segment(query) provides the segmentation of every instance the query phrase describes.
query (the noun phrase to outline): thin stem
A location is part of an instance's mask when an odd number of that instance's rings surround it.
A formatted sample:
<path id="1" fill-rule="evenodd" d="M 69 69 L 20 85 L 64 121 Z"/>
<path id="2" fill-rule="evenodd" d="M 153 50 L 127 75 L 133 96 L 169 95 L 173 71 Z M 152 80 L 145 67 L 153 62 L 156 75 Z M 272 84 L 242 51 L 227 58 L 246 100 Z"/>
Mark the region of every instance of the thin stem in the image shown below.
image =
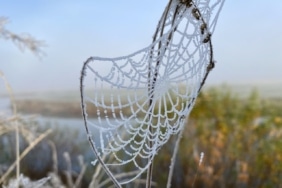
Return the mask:
<path id="1" fill-rule="evenodd" d="M 178 135 L 174 148 L 173 155 L 171 159 L 171 163 L 168 177 L 167 184 L 167 188 L 170 188 L 171 186 L 171 184 L 173 173 L 174 168 L 177 154 L 178 152 L 180 141 L 182 137 L 184 130 L 184 126 L 181 130 L 181 131 Z M 183 120 L 184 122 L 184 119 Z"/>
<path id="2" fill-rule="evenodd" d="M 15 130 L 16 140 L 16 176 L 17 180 L 16 183 L 17 181 L 16 186 L 17 188 L 19 187 L 19 183 L 20 167 L 20 161 L 19 156 L 20 158 L 20 153 L 19 149 L 20 151 L 19 147 L 20 149 L 19 144 L 19 131 L 18 122 L 16 119 L 15 124 L 15 128 L 16 132 Z"/>
<path id="3" fill-rule="evenodd" d="M 210 49 L 209 59 L 210 59 L 209 63 L 206 69 L 206 72 L 200 84 L 197 95 L 198 94 L 199 94 L 201 90 L 204 85 L 207 78 L 210 72 L 214 67 L 213 54 L 213 48 L 211 38 L 211 34 L 209 33 L 207 33 L 207 35 L 203 42 L 203 43 L 207 43 L 208 42 Z M 179 134 L 176 142 L 173 154 L 171 161 L 171 164 L 169 172 L 167 184 L 167 188 L 170 188 L 172 179 L 174 166 L 175 164 L 176 156 L 178 152 L 179 144 L 182 137 L 183 131 L 184 133 L 184 127 Z M 191 3 L 193 6 L 194 7 L 193 10 L 197 12 L 199 16 L 199 18 L 202 22 L 202 26 L 206 26 L 203 28 L 201 28 L 201 32 L 203 35 L 205 30 L 206 32 L 206 28 L 207 24 L 201 14 L 201 13 L 193 1 L 191 1 Z M 187 108 L 190 108 L 193 103 L 195 102 L 195 98 L 194 97 L 188 105 Z M 194 182 L 193 185 L 194 187 Z"/>
<path id="4" fill-rule="evenodd" d="M 154 108 L 151 108 L 153 102 L 155 86 L 159 72 L 159 68 L 161 60 L 162 60 L 160 56 L 161 55 L 162 41 L 159 41 L 158 46 L 158 59 L 156 63 L 156 65 L 153 76 L 153 78 L 151 81 L 151 68 L 152 64 L 150 63 L 153 61 L 149 61 L 148 76 L 148 91 L 149 103 L 148 105 L 150 110 L 148 119 L 149 118 L 150 120 L 153 109 Z M 160 37 L 164 36 L 163 35 L 164 30 L 165 26 L 165 22 L 171 7 L 172 1 L 173 0 L 170 0 L 164 12 L 156 30 L 153 38 L 153 42 L 151 43 L 154 43 L 159 32 Z M 150 164 L 148 168 L 147 173 L 146 187 L 149 188 L 151 187 L 153 170 L 153 156 L 148 159 L 148 163 Z M 149 148 L 153 148 L 153 139 L 151 135 L 148 136 L 150 137 L 148 141 Z M 172 36 L 172 33 L 169 34 L 168 40 L 166 45 L 168 46 Z M 149 128 L 149 133 L 153 133 L 153 128 L 151 125 Z M 151 54 L 150 58 L 152 59 L 154 47 L 154 45 L 151 50 Z M 161 29 L 160 34 L 159 31 L 160 27 Z M 175 21 L 173 21 L 172 26 L 174 22 Z M 166 50 L 166 49 L 167 48 L 163 49 Z"/>
<path id="5" fill-rule="evenodd" d="M 50 129 L 49 129 L 46 131 L 37 138 L 22 152 L 17 160 L 11 165 L 10 166 L 9 168 L 5 173 L 0 179 L 0 184 L 4 181 L 13 170 L 17 164 L 17 162 L 18 162 L 24 158 L 29 152 L 31 150 L 41 141 L 53 131 Z"/>
<path id="6" fill-rule="evenodd" d="M 16 183 L 16 187 L 19 187 L 19 182 L 18 184 L 19 179 L 20 169 L 20 153 L 19 144 L 19 133 L 18 120 L 17 118 L 14 122 L 15 131 L 16 145 L 15 147 L 16 151 Z M 14 93 L 11 86 L 10 85 L 6 79 L 3 73 L 0 70 L 0 78 L 1 76 L 5 84 L 7 90 L 9 94 L 11 105 L 12 105 L 13 113 L 14 116 L 17 116 L 17 109 L 15 100 Z"/>
<path id="7" fill-rule="evenodd" d="M 201 28 L 202 31 L 201 32 L 202 34 L 207 33 L 206 36 L 202 42 L 204 43 L 208 43 L 210 48 L 209 59 L 209 63 L 206 69 L 206 72 L 203 78 L 201 84 L 200 82 L 200 87 L 199 87 L 197 95 L 198 94 L 199 94 L 201 90 L 204 85 L 207 78 L 212 69 L 214 68 L 215 64 L 213 58 L 213 48 L 212 44 L 211 33 L 208 32 L 206 27 L 207 25 L 207 24 L 202 15 L 200 11 L 193 1 L 192 2 L 192 3 L 195 8 L 194 7 L 195 12 L 199 15 L 199 17 L 202 22 L 202 26 L 206 25 L 205 26 L 205 28 Z"/>

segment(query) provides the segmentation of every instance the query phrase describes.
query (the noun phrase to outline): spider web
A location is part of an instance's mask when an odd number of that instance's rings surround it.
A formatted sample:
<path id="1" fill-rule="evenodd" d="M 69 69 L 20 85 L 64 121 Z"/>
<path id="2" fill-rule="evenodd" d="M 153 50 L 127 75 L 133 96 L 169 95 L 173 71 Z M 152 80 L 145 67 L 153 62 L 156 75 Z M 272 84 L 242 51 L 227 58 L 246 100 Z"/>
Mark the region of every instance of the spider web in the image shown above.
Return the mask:
<path id="1" fill-rule="evenodd" d="M 190 112 L 210 70 L 213 66 L 213 55 L 210 36 L 214 30 L 218 16 L 224 1 L 220 0 L 214 1 L 200 0 L 194 1 L 191 6 L 186 5 L 189 1 L 172 0 L 169 3 L 160 20 L 155 34 L 153 43 L 149 46 L 128 56 L 113 58 L 90 57 L 84 64 L 81 76 L 81 92 L 83 113 L 87 132 L 96 156 L 108 174 L 112 174 L 121 185 L 132 181 L 141 175 L 148 167 L 160 148 L 166 143 L 171 136 L 180 132 L 184 125 L 184 121 Z M 135 172 L 126 177 L 118 176 L 119 172 L 130 171 Z M 104 158 L 110 155 L 114 160 L 108 161 Z"/>

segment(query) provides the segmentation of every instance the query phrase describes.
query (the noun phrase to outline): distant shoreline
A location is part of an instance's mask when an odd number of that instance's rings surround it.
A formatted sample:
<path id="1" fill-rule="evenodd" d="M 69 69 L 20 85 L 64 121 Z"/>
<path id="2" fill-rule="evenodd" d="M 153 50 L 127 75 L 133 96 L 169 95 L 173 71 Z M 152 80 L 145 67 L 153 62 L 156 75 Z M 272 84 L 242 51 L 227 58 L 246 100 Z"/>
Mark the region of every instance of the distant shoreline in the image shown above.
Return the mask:
<path id="1" fill-rule="evenodd" d="M 69 118 L 82 118 L 82 113 L 80 103 L 80 98 L 78 90 L 71 91 L 67 90 L 65 91 L 53 91 L 33 93 L 29 92 L 21 93 L 15 95 L 17 108 L 18 112 L 26 115 L 33 114 L 39 114 L 43 116 L 47 116 Z M 249 96 L 252 91 L 257 91 L 261 99 L 265 99 L 273 101 L 282 100 L 282 85 L 270 84 L 263 84 L 260 86 L 251 86 L 247 84 L 230 85 L 226 84 L 221 84 L 223 85 L 206 86 L 203 88 L 203 92 L 213 87 L 222 90 L 229 89 L 231 92 L 233 94 L 240 98 L 244 99 Z M 109 110 L 106 112 L 102 111 L 100 116 L 108 116 L 109 118 L 113 117 L 113 113 L 119 116 L 121 110 L 124 116 L 130 116 L 131 112 L 129 108 L 124 108 L 122 109 L 117 109 L 113 112 L 114 111 Z M 88 107 L 87 111 L 89 118 L 97 118 L 97 107 L 94 105 L 89 103 L 87 106 Z M 0 96 L 3 101 L 1 102 L 2 106 L 5 110 L 9 109 L 9 97 L 7 93 L 5 94 L 1 93 Z"/>
<path id="2" fill-rule="evenodd" d="M 49 117 L 72 118 L 81 118 L 82 116 L 82 112 L 81 108 L 80 103 L 79 101 L 61 101 L 53 100 L 55 101 L 47 100 L 43 100 L 24 99 L 20 100 L 16 100 L 17 109 L 19 113 L 26 114 L 39 114 L 43 116 Z M 114 117 L 113 116 L 113 111 L 108 110 L 106 113 L 101 107 L 100 109 L 94 105 L 90 103 L 87 103 L 87 112 L 88 118 L 97 118 L 97 112 L 100 111 L 101 116 L 105 117 L 106 116 L 110 118 Z M 128 108 L 117 109 L 114 111 L 116 118 L 120 118 L 120 111 L 122 111 L 124 117 L 125 116 L 129 116 L 130 114 L 130 107 L 126 107 Z"/>
<path id="3" fill-rule="evenodd" d="M 256 89 L 259 93 L 261 97 L 266 98 L 278 97 L 282 97 L 282 82 L 272 83 L 224 83 L 220 84 L 210 83 L 206 82 L 208 83 L 203 87 L 203 91 L 207 90 L 211 88 L 221 88 L 224 86 L 226 86 L 231 89 L 232 93 L 241 94 L 239 95 L 245 96 L 249 94 L 252 90 Z M 26 98 L 50 100 L 62 100 L 66 101 L 70 100 L 71 101 L 75 100 L 80 101 L 80 95 L 79 88 L 75 89 L 55 90 L 35 91 L 37 90 L 31 91 L 23 91 L 15 92 L 14 96 L 18 99 Z M 8 92 L 4 90 L 0 91 L 0 97 L 9 97 Z"/>

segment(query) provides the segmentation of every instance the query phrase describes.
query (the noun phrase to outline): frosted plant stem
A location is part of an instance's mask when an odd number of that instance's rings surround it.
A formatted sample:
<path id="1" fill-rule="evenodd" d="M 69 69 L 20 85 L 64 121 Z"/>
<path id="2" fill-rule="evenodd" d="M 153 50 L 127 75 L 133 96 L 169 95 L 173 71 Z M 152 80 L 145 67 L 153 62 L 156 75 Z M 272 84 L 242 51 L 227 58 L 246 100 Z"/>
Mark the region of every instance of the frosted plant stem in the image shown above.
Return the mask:
<path id="1" fill-rule="evenodd" d="M 67 165 L 65 166 L 67 166 L 66 175 L 67 183 L 68 187 L 73 187 L 74 185 L 72 177 L 72 165 L 69 153 L 67 152 L 65 152 L 64 155 L 65 160 Z"/>
<path id="2" fill-rule="evenodd" d="M 52 161 L 53 165 L 52 170 L 57 176 L 58 174 L 58 160 L 57 155 L 58 157 L 56 147 L 53 141 L 48 140 L 48 143 L 51 149 L 52 153 Z"/>
<path id="3" fill-rule="evenodd" d="M 15 131 L 16 145 L 15 150 L 16 148 L 16 179 L 17 179 L 16 183 L 16 187 L 19 187 L 19 183 L 20 165 L 20 157 L 19 138 L 19 134 L 18 119 L 16 119 L 14 123 Z M 17 109 L 15 100 L 14 93 L 11 86 L 10 85 L 3 73 L 0 70 L 0 78 L 1 76 L 3 80 L 7 90 L 9 94 L 11 105 L 12 105 L 13 113 L 14 116 L 17 116 Z"/>
<path id="4" fill-rule="evenodd" d="M 151 187 L 152 178 L 153 168 L 153 159 L 149 159 L 150 165 L 147 172 L 147 180 L 146 187 L 149 188 Z M 150 146 L 151 148 L 151 143 Z"/>
<path id="5" fill-rule="evenodd" d="M 151 79 L 151 62 L 152 60 L 149 61 L 148 72 L 148 97 L 150 98 L 149 103 L 149 109 L 151 109 L 152 103 L 154 96 L 155 85 L 157 80 L 159 68 L 160 61 L 162 60 L 160 56 L 161 53 L 162 41 L 159 41 L 158 46 L 158 56 L 159 58 L 157 62 L 156 61 L 156 66 L 154 72 L 153 79 Z M 160 37 L 164 37 L 163 36 L 165 25 L 165 20 L 167 19 L 168 13 L 170 9 L 172 4 L 172 0 L 170 0 L 160 20 L 154 35 L 152 44 L 153 43 L 155 43 L 158 32 L 159 34 L 159 29 L 161 29 L 160 32 Z M 147 172 L 147 182 L 146 187 L 149 188 L 151 187 L 152 178 L 153 170 L 153 157 L 148 159 L 150 164 L 148 169 Z M 166 47 L 168 46 L 173 34 L 173 32 L 171 32 L 168 36 L 168 41 L 167 39 L 165 50 L 167 49 Z M 153 146 L 153 138 L 150 137 L 149 146 L 151 149 Z M 150 58 L 152 58 L 152 52 L 153 54 L 154 45 L 151 50 L 151 54 Z M 153 130 L 152 126 L 150 126 L 150 132 L 152 135 L 153 131 Z M 174 19 L 177 13 L 177 9 L 176 8 Z M 174 24 L 174 20 L 172 22 L 172 28 Z M 150 117 L 152 113 L 150 113 L 149 117 L 150 119 Z"/>
<path id="6" fill-rule="evenodd" d="M 21 160 L 26 156 L 29 152 L 30 151 L 41 141 L 51 133 L 52 131 L 53 130 L 49 129 L 43 133 L 38 137 L 26 148 L 25 149 L 20 155 L 18 160 L 20 161 Z M 0 179 L 0 184 L 3 183 L 3 182 L 9 175 L 13 170 L 17 164 L 17 161 L 15 161 L 9 168 L 5 173 Z"/>
<path id="7" fill-rule="evenodd" d="M 176 157 L 178 152 L 180 141 L 182 137 L 184 130 L 184 126 L 179 134 L 178 133 L 177 139 L 175 143 L 174 148 L 173 155 L 171 159 L 171 164 L 169 168 L 169 171 L 167 183 L 167 188 L 170 188 L 171 187 L 171 183 L 173 175 L 174 166 L 175 166 Z"/>
<path id="8" fill-rule="evenodd" d="M 177 153 L 178 153 L 179 144 L 182 137 L 183 131 L 184 133 L 184 128 L 182 128 L 182 129 L 178 136 L 177 141 L 176 141 L 174 150 L 173 155 L 171 160 L 171 164 L 169 172 L 167 184 L 167 188 L 169 188 L 171 187 L 171 183 L 173 174 L 174 167 Z M 206 69 L 208 69 L 207 70 L 203 78 L 198 91 L 199 94 L 201 90 L 204 85 L 207 78 L 210 72 L 214 67 L 213 56 L 213 49 L 211 39 L 209 39 L 208 44 L 209 42 L 210 50 L 210 60 L 209 64 Z M 199 10 L 196 6 L 192 0 L 192 2 L 193 6 L 197 9 L 201 20 L 203 23 L 203 24 L 207 25 Z M 193 104 L 194 100 L 194 98 L 192 101 Z M 194 182 L 193 185 L 194 187 Z"/>
<path id="9" fill-rule="evenodd" d="M 17 181 L 16 186 L 18 188 L 19 186 L 19 181 L 20 167 L 20 163 L 19 154 L 20 156 L 19 152 L 20 154 L 19 149 L 19 131 L 18 122 L 16 119 L 15 123 L 15 127 L 16 131 L 15 130 L 16 138 L 16 176 L 17 180 L 16 183 Z"/>
<path id="10" fill-rule="evenodd" d="M 194 179 L 192 186 L 192 188 L 194 188 L 195 183 L 198 175 L 199 169 L 199 168 L 201 165 L 203 161 L 204 157 L 204 153 L 202 152 L 201 152 L 199 162 L 196 173 Z"/>

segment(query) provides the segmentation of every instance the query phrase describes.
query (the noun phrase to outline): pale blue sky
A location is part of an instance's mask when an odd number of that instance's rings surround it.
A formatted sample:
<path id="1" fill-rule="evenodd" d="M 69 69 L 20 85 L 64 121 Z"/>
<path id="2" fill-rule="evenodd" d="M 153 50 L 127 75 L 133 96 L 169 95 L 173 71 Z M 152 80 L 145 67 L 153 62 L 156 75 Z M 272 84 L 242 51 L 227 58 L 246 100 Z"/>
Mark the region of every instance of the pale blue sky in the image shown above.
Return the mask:
<path id="1" fill-rule="evenodd" d="M 10 83 L 16 91 L 30 90 L 69 89 L 75 89 L 79 87 L 79 76 L 82 62 L 90 56 L 114 57 L 128 54 L 146 46 L 150 43 L 158 21 L 167 1 L 163 0 L 144 0 L 140 1 L 126 0 L 99 1 L 83 0 L 79 1 L 69 0 L 32 0 L 28 1 L 14 0 L 0 0 L 0 16 L 10 17 L 10 22 L 6 27 L 12 31 L 19 33 L 28 33 L 39 39 L 44 40 L 48 46 L 45 50 L 46 56 L 40 60 L 28 51 L 21 53 L 11 42 L 0 40 L 0 68 L 5 74 Z M 259 0 L 227 0 L 219 19 L 213 38 L 216 66 L 207 80 L 207 84 L 230 83 L 282 83 L 282 0 L 267 1 Z"/>

